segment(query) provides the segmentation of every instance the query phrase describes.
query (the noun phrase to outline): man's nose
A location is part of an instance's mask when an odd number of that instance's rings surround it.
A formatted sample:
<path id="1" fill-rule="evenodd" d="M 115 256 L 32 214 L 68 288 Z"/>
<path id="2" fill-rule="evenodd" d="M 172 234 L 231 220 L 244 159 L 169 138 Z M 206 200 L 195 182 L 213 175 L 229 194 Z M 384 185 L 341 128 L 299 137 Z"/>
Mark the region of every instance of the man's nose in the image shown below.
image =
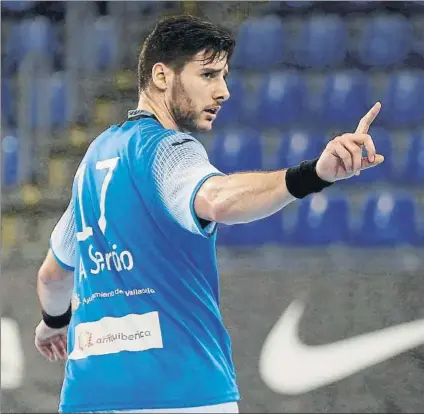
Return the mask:
<path id="1" fill-rule="evenodd" d="M 229 99 L 230 95 L 226 82 L 223 80 L 220 84 L 220 86 L 215 95 L 216 95 L 215 100 L 219 102 L 220 103 L 222 103 Z"/>

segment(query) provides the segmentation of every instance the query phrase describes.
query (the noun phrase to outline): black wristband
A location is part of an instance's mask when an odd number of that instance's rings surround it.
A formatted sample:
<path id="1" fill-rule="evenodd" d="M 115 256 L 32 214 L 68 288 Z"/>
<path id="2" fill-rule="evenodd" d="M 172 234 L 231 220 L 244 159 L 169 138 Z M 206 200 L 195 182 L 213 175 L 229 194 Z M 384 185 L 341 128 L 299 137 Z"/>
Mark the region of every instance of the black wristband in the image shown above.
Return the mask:
<path id="1" fill-rule="evenodd" d="M 42 316 L 43 320 L 47 326 L 53 329 L 59 329 L 68 325 L 71 319 L 72 313 L 71 304 L 70 304 L 68 309 L 64 314 L 56 316 L 52 316 L 48 314 L 43 310 L 42 311 Z"/>
<path id="2" fill-rule="evenodd" d="M 312 193 L 316 193 L 327 187 L 331 186 L 333 183 L 321 179 L 316 172 L 316 165 L 319 158 L 311 161 L 304 161 L 295 167 L 291 167 L 287 169 L 285 179 L 287 188 L 290 193 L 291 194 L 298 199 L 301 199 Z"/>

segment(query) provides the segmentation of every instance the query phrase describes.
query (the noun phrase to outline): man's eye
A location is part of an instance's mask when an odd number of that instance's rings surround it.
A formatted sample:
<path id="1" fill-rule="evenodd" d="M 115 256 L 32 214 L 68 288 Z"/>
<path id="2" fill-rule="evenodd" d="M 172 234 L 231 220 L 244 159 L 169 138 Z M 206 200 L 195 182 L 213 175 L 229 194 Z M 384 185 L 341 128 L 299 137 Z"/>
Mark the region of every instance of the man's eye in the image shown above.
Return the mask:
<path id="1" fill-rule="evenodd" d="M 203 74 L 204 77 L 209 79 L 214 77 L 214 73 L 212 72 L 207 72 Z"/>

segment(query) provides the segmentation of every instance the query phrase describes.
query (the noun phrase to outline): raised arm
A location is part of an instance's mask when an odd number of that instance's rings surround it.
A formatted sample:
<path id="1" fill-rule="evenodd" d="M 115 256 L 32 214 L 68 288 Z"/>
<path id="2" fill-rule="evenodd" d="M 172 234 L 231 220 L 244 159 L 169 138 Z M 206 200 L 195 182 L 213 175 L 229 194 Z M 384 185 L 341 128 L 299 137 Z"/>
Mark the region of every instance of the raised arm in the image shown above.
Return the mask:
<path id="1" fill-rule="evenodd" d="M 358 174 L 363 170 L 380 164 L 385 158 L 381 155 L 377 154 L 372 139 L 368 134 L 369 127 L 379 112 L 382 105 L 378 102 L 360 121 L 355 133 L 339 136 L 330 141 L 319 158 L 288 169 L 274 172 L 258 172 L 238 173 L 227 176 L 215 176 L 208 179 L 201 187 L 197 193 L 194 203 L 196 215 L 205 220 L 214 221 L 226 224 L 233 224 L 254 221 L 272 215 L 296 199 L 304 197 L 311 193 L 318 192 L 335 181 L 348 178 Z M 362 157 L 362 149 L 363 145 L 367 152 L 367 157 Z"/>

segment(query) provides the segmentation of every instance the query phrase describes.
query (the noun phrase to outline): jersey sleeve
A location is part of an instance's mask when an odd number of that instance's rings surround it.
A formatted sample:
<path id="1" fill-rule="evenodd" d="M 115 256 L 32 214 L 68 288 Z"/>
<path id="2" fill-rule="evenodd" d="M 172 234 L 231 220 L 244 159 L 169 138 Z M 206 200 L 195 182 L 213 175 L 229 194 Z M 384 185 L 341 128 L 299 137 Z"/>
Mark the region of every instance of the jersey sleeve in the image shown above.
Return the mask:
<path id="1" fill-rule="evenodd" d="M 75 253 L 76 243 L 74 209 L 74 204 L 72 199 L 66 210 L 54 228 L 50 240 L 50 247 L 57 261 L 65 270 L 72 271 L 74 270 Z"/>
<path id="2" fill-rule="evenodd" d="M 225 175 L 210 163 L 205 149 L 201 143 L 187 134 L 177 133 L 163 139 L 157 146 L 153 164 L 153 179 L 156 190 L 161 200 L 173 218 L 184 228 L 193 233 L 208 237 L 212 235 L 216 227 L 216 223 L 211 222 L 204 228 L 195 213 L 194 206 L 195 197 L 202 184 L 209 178 L 216 175 Z"/>

